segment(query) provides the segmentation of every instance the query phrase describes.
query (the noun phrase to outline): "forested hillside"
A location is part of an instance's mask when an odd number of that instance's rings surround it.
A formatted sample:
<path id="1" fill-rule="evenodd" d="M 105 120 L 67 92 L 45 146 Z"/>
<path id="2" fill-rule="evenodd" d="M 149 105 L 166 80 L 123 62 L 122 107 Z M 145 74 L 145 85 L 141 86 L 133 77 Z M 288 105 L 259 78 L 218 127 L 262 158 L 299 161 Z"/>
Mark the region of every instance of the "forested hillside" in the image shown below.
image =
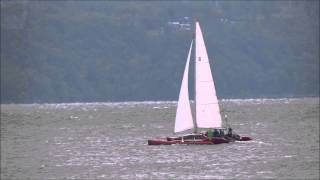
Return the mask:
<path id="1" fill-rule="evenodd" d="M 124 101 L 159 100 L 177 100 L 188 49 L 193 35 L 193 25 L 195 17 L 199 18 L 205 38 L 219 98 L 301 97 L 306 96 L 319 96 L 319 1 L 193 1 L 119 1 L 1 1 L 1 103 L 63 102 Z M 194 88 L 190 88 L 191 94 Z"/>

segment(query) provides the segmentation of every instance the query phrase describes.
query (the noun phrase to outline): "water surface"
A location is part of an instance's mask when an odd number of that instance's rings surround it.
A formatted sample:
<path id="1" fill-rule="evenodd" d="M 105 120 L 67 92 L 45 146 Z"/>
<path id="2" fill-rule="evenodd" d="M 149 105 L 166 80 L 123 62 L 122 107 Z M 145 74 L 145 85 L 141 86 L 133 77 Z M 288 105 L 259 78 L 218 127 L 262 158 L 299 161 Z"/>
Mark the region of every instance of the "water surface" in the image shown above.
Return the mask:
<path id="1" fill-rule="evenodd" d="M 223 112 L 228 114 L 229 122 L 237 133 L 253 137 L 254 141 L 214 145 L 183 145 L 161 146 L 147 146 L 147 139 L 162 137 L 172 135 L 176 106 L 176 102 L 138 102 L 116 103 L 84 103 L 62 104 L 1 105 L 1 179 L 149 179 L 259 179 L 264 178 L 319 179 L 319 98 L 306 98 L 304 99 L 280 99 L 268 100 L 264 99 L 240 100 L 223 100 L 220 105 Z"/>

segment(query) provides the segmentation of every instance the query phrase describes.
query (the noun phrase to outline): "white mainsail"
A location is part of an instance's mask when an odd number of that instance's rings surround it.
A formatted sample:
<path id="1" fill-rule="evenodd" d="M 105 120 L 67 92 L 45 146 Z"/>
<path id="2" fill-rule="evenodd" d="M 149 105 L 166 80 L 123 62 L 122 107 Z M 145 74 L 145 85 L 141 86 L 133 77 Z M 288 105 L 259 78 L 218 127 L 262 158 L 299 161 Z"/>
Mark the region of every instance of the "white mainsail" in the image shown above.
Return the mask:
<path id="1" fill-rule="evenodd" d="M 192 47 L 193 42 L 192 40 L 189 51 L 185 68 L 183 77 L 180 91 L 178 104 L 176 114 L 175 125 L 174 132 L 180 132 L 186 130 L 191 129 L 194 127 L 191 110 L 189 99 L 188 83 L 189 65 Z"/>
<path id="2" fill-rule="evenodd" d="M 196 86 L 195 90 L 196 90 L 195 94 L 196 104 L 196 119 L 197 127 L 202 128 L 219 128 L 222 124 L 219 106 L 214 83 L 212 76 L 208 57 L 203 37 L 200 26 L 198 21 L 196 21 L 195 44 L 196 44 L 195 51 L 195 66 L 196 64 L 195 73 L 195 80 Z"/>

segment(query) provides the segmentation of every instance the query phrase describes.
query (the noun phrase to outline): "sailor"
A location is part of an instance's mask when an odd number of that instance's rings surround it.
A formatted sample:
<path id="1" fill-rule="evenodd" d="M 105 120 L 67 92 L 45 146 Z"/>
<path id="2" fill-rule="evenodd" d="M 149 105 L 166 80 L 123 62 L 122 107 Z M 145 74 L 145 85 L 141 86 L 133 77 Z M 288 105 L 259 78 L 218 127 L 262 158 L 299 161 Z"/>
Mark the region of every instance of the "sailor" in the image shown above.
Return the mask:
<path id="1" fill-rule="evenodd" d="M 228 134 L 226 134 L 230 137 L 232 137 L 232 128 L 230 126 L 228 129 Z"/>
<path id="2" fill-rule="evenodd" d="M 220 136 L 223 137 L 224 136 L 224 132 L 223 129 L 220 129 Z"/>
<path id="3" fill-rule="evenodd" d="M 213 134 L 212 130 L 211 129 L 207 131 L 207 136 L 209 140 L 212 140 Z"/>
<path id="4" fill-rule="evenodd" d="M 215 137 L 219 137 L 219 133 L 217 129 L 214 129 L 213 136 Z"/>

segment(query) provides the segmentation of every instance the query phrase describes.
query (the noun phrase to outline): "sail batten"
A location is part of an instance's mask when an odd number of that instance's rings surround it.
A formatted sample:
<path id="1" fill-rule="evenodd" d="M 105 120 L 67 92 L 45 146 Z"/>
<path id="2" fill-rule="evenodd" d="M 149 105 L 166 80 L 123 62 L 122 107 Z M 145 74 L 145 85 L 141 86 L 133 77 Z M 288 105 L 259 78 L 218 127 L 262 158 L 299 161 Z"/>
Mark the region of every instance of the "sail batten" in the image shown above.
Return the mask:
<path id="1" fill-rule="evenodd" d="M 191 110 L 189 99 L 188 83 L 189 65 L 193 42 L 192 40 L 189 51 L 185 68 L 180 91 L 178 104 L 176 113 L 175 126 L 174 131 L 175 133 L 184 131 L 190 129 L 194 127 Z"/>

